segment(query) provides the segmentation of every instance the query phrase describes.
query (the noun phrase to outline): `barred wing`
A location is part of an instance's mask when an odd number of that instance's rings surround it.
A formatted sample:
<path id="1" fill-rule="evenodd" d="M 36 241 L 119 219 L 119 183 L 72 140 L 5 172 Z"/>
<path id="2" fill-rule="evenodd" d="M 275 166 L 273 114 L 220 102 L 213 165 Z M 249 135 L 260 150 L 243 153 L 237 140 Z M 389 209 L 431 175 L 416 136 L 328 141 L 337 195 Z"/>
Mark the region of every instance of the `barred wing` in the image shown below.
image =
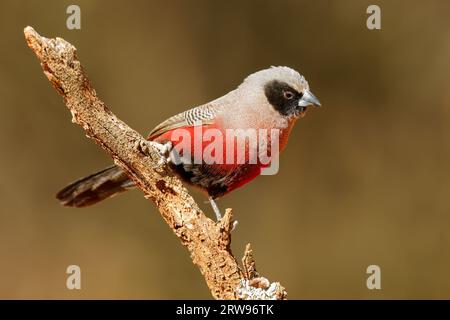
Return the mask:
<path id="1" fill-rule="evenodd" d="M 217 114 L 220 112 L 221 108 L 216 105 L 207 104 L 193 108 L 178 114 L 166 120 L 160 124 L 152 130 L 148 137 L 149 140 L 152 140 L 168 131 L 175 129 L 194 125 L 199 122 L 203 124 L 212 124 Z"/>

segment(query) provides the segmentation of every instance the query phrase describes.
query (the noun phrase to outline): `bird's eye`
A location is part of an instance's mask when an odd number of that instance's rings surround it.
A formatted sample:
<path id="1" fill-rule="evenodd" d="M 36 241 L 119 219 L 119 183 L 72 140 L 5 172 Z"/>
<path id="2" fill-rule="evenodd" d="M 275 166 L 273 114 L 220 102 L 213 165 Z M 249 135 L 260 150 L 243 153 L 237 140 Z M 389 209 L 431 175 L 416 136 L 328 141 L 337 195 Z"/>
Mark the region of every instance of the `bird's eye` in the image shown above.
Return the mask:
<path id="1" fill-rule="evenodd" d="M 290 91 L 284 91 L 283 94 L 284 98 L 287 98 L 285 99 L 290 100 L 294 98 L 294 93 Z"/>

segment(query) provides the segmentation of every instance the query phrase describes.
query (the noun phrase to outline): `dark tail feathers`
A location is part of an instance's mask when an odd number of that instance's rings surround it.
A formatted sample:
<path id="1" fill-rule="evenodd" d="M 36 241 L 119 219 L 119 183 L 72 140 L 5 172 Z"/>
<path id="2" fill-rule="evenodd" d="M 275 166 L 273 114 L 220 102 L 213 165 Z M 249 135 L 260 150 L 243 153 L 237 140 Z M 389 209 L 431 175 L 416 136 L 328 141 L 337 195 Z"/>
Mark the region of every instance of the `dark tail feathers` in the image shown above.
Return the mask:
<path id="1" fill-rule="evenodd" d="M 72 183 L 57 193 L 56 197 L 64 206 L 79 207 L 83 207 L 91 205 L 122 192 L 134 187 L 133 183 L 123 171 L 118 166 L 112 166 L 84 178 L 78 180 Z"/>

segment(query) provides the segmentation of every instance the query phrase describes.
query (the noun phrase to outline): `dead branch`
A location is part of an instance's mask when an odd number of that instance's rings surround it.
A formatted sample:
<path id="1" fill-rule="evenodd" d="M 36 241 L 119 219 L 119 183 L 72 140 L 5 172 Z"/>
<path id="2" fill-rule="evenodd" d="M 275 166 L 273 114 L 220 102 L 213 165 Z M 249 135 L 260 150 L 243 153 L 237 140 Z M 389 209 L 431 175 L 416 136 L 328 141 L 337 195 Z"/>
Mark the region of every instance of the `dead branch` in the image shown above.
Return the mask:
<path id="1" fill-rule="evenodd" d="M 214 298 L 219 299 L 285 299 L 286 293 L 279 283 L 270 284 L 267 279 L 257 276 L 250 247 L 246 250 L 244 262 L 244 273 L 240 268 L 230 249 L 232 222 L 232 211 L 228 208 L 222 220 L 217 223 L 206 217 L 177 177 L 173 175 L 156 149 L 152 148 L 147 152 L 143 152 L 141 146 L 145 139 L 138 133 L 116 117 L 98 97 L 76 55 L 76 48 L 62 38 L 50 39 L 42 37 L 31 27 L 25 27 L 24 32 L 28 45 L 40 60 L 44 73 L 54 87 L 63 98 L 72 115 L 72 122 L 80 125 L 85 131 L 88 137 L 93 139 L 100 146 L 113 158 L 115 163 L 122 168 L 144 193 L 145 197 L 152 200 L 156 205 L 165 221 L 189 251 L 193 262 L 199 267 Z"/>

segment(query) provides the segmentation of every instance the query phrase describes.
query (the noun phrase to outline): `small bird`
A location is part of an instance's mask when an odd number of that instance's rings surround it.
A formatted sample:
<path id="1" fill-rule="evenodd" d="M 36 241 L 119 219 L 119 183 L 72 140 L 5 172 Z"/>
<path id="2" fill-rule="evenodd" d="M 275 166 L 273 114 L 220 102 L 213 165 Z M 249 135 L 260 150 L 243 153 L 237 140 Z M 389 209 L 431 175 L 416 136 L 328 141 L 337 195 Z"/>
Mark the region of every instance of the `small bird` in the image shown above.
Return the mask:
<path id="1" fill-rule="evenodd" d="M 285 148 L 292 128 L 298 119 L 304 117 L 309 106 L 321 107 L 319 100 L 310 92 L 308 83 L 303 76 L 291 68 L 279 66 L 262 70 L 249 75 L 236 89 L 213 101 L 193 108 L 171 117 L 154 128 L 147 138 L 150 144 L 158 147 L 162 153 L 174 151 L 180 142 L 173 133 L 184 130 L 193 136 L 196 128 L 201 127 L 202 131 L 213 129 L 226 136 L 225 130 L 247 129 L 251 128 L 259 130 L 264 129 L 268 132 L 273 129 L 279 130 L 278 152 Z M 212 163 L 204 159 L 195 162 L 192 153 L 180 151 L 182 160 L 169 162 L 170 166 L 181 179 L 191 185 L 199 188 L 207 194 L 218 220 L 221 216 L 215 200 L 240 187 L 257 177 L 267 165 L 260 162 L 251 162 L 249 158 L 250 148 L 260 148 L 262 143 L 252 144 L 247 141 L 245 147 L 244 160 L 238 161 L 235 154 L 232 163 Z M 114 165 L 72 183 L 57 193 L 57 197 L 63 206 L 85 207 L 135 187 L 133 181 L 118 167 Z M 268 153 L 276 156 L 277 152 L 271 149 L 272 144 L 269 136 L 265 143 Z M 205 150 L 207 144 L 202 139 L 201 150 Z M 190 142 L 192 147 L 196 138 Z M 238 148 L 233 141 L 233 148 Z M 224 145 L 230 142 L 224 140 Z"/>

